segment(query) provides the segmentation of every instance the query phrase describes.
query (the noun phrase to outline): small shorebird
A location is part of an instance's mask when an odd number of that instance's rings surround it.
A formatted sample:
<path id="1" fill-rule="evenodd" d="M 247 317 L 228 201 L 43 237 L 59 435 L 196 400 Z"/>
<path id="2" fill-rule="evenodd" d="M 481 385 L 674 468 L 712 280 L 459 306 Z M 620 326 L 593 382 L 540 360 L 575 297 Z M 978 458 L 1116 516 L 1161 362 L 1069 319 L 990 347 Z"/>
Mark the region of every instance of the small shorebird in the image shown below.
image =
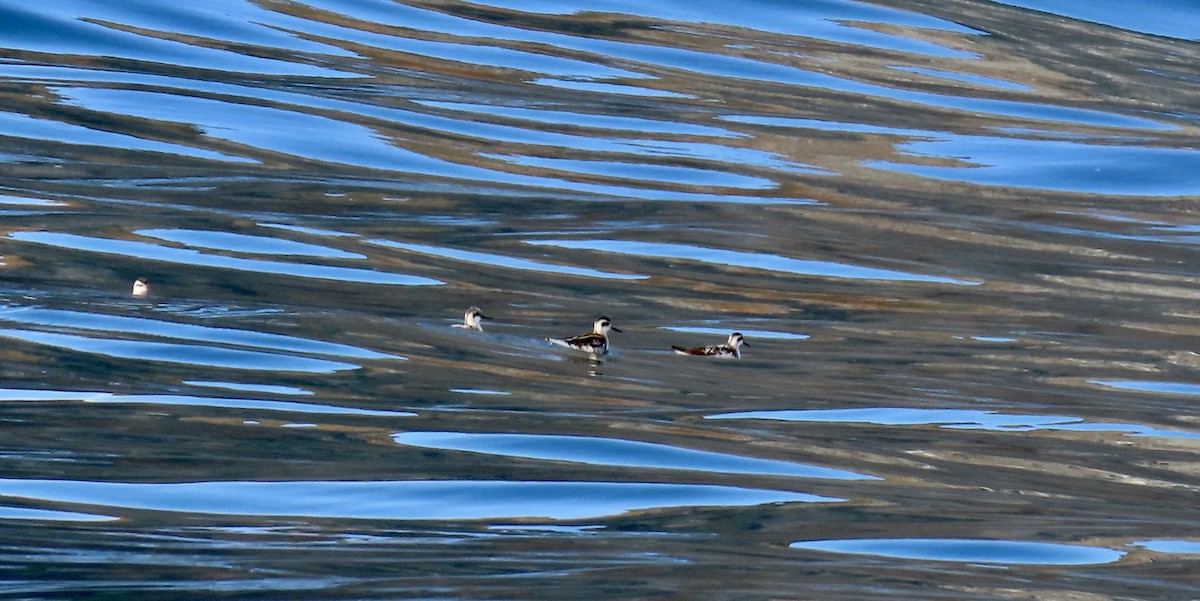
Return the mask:
<path id="1" fill-rule="evenodd" d="M 553 344 L 595 354 L 606 354 L 609 349 L 608 335 L 609 331 L 621 332 L 621 330 L 613 326 L 609 317 L 601 316 L 594 323 L 592 332 L 563 339 L 547 338 L 546 340 Z"/>
<path id="2" fill-rule="evenodd" d="M 483 331 L 481 323 L 481 319 L 492 319 L 483 314 L 478 307 L 472 306 L 464 313 L 464 323 L 458 324 L 453 324 L 452 327 L 461 328 L 479 331 Z"/>
<path id="3" fill-rule="evenodd" d="M 145 296 L 149 291 L 149 287 L 146 278 L 137 278 L 133 284 L 131 294 L 134 296 Z"/>
<path id="4" fill-rule="evenodd" d="M 727 358 L 741 358 L 740 347 L 744 345 L 749 346 L 741 333 L 733 332 L 729 337 L 725 344 L 693 348 L 685 348 L 678 346 L 671 346 L 677 354 L 720 357 Z"/>

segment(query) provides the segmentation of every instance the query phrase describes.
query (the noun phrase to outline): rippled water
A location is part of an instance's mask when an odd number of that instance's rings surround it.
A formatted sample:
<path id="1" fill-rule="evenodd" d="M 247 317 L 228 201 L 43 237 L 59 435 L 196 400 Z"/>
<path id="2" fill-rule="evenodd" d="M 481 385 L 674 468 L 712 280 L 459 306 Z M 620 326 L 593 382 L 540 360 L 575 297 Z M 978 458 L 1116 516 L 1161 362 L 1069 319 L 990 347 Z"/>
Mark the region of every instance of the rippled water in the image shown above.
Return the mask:
<path id="1" fill-rule="evenodd" d="M 1184 599 L 1198 597 L 1200 457 L 1200 330 L 1197 202 L 1200 198 L 1200 9 L 1189 3 L 1048 2 L 607 2 L 304 0 L 216 0 L 192 3 L 0 2 L 0 421 L 0 594 L 19 598 L 143 597 L 603 599 Z M 613 319 L 612 353 L 598 360 L 544 340 L 586 332 L 599 314 Z M 669 347 L 719 344 L 734 330 L 747 336 L 742 360 L 679 356 Z M 490 316 L 482 332 L 451 328 L 473 304 Z M 150 280 L 148 296 L 129 294 L 136 277 Z"/>

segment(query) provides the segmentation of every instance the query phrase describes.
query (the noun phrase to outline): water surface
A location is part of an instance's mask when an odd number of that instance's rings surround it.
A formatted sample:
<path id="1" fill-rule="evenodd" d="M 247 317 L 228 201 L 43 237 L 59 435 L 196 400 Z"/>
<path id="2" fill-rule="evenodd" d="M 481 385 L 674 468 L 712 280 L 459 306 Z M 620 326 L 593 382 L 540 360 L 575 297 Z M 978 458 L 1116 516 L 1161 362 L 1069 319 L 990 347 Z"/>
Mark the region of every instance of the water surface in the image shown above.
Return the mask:
<path id="1" fill-rule="evenodd" d="M 1183 1 L 1157 0 L 1133 10 L 1118 2 L 636 2 L 221 0 L 193 4 L 0 1 L 0 441 L 0 537 L 4 595 L 23 598 L 600 599 L 1196 599 L 1200 381 L 1196 200 L 1200 199 L 1199 8 Z M 621 328 L 602 359 L 551 346 L 545 339 L 587 332 L 600 314 Z M 736 362 L 677 355 L 669 347 L 720 344 L 736 330 L 750 343 Z M 491 316 L 481 333 L 453 327 L 471 305 Z M 137 277 L 150 280 L 148 296 L 130 296 Z"/>

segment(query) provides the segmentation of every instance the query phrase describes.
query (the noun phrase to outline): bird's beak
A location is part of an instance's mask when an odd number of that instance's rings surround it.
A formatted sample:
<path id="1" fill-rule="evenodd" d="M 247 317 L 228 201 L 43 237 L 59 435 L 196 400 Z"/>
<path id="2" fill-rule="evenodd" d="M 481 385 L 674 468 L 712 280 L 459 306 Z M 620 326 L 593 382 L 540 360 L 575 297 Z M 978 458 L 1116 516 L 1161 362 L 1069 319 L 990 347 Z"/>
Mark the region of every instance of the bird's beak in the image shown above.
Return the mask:
<path id="1" fill-rule="evenodd" d="M 750 346 L 748 342 L 743 339 L 741 344 L 743 345 L 741 346 Z"/>
<path id="2" fill-rule="evenodd" d="M 622 330 L 614 326 L 610 326 L 610 329 L 613 331 L 618 332 L 622 332 Z"/>
<path id="3" fill-rule="evenodd" d="M 488 316 L 484 315 L 480 313 L 479 315 L 478 313 L 478 317 L 482 319 L 491 320 L 492 318 Z"/>

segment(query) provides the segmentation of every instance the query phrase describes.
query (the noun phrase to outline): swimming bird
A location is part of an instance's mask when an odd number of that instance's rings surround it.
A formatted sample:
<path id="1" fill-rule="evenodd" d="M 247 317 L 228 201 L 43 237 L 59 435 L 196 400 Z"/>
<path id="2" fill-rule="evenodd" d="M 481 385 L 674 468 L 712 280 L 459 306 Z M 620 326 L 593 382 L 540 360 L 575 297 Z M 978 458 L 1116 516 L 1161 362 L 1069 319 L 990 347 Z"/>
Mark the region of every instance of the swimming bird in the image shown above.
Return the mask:
<path id="1" fill-rule="evenodd" d="M 131 294 L 134 296 L 145 296 L 149 291 L 148 281 L 144 277 L 136 279 L 133 284 Z"/>
<path id="2" fill-rule="evenodd" d="M 464 313 L 464 323 L 458 324 L 453 324 L 451 327 L 469 329 L 479 331 L 483 331 L 481 323 L 481 319 L 492 319 L 483 314 L 478 307 L 472 306 Z"/>
<path id="3" fill-rule="evenodd" d="M 677 354 L 720 357 L 725 358 L 741 358 L 740 346 L 749 346 L 741 333 L 733 332 L 729 337 L 725 344 L 693 348 L 686 348 L 678 346 L 671 346 Z"/>
<path id="4" fill-rule="evenodd" d="M 545 339 L 553 344 L 595 354 L 606 354 L 609 350 L 608 332 L 612 331 L 621 332 L 621 330 L 613 326 L 611 321 L 608 317 L 602 316 L 594 321 L 593 332 L 562 339 L 550 338 Z"/>

